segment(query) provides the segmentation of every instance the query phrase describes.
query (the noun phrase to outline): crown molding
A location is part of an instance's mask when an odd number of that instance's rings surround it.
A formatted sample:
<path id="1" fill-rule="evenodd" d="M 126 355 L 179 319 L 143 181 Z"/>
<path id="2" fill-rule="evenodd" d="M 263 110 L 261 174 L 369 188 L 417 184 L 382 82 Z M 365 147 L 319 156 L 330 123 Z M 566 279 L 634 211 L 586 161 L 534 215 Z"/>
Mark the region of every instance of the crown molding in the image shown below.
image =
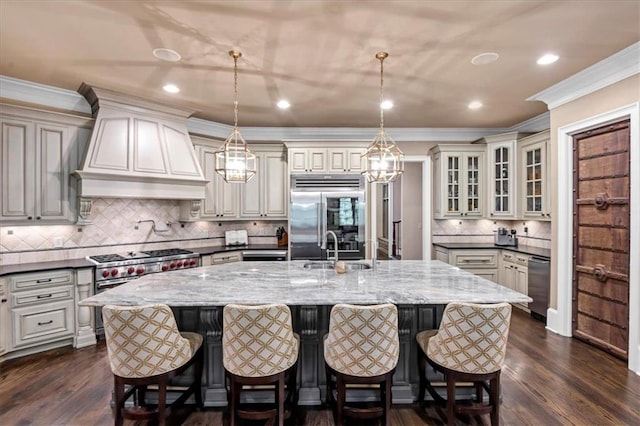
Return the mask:
<path id="1" fill-rule="evenodd" d="M 533 117 L 510 128 L 506 131 L 513 132 L 511 131 L 520 132 L 532 132 L 537 133 L 546 130 L 550 128 L 550 111 L 547 111 L 537 116 Z"/>
<path id="2" fill-rule="evenodd" d="M 296 127 L 240 127 L 241 132 L 246 141 L 260 142 L 311 141 L 339 142 L 346 141 L 372 141 L 379 127 L 364 128 Z M 92 115 L 91 104 L 78 92 L 53 87 L 0 75 L 0 97 L 69 111 Z M 534 131 L 548 129 L 548 115 L 542 114 L 510 128 L 386 128 L 388 133 L 396 142 L 472 142 L 488 135 L 499 134 L 511 131 Z M 189 133 L 223 140 L 228 136 L 233 126 L 192 117 L 187 119 L 187 128 Z"/>
<path id="3" fill-rule="evenodd" d="M 379 128 L 330 128 L 308 127 L 241 127 L 240 131 L 246 141 L 344 141 L 371 141 Z M 396 142 L 470 142 L 491 134 L 504 133 L 510 129 L 500 128 L 386 128 L 388 133 Z M 232 130 L 232 126 L 196 118 L 188 118 L 187 127 L 190 133 L 221 139 L 225 139 Z"/>
<path id="4" fill-rule="evenodd" d="M 526 99 L 528 101 L 541 101 L 546 103 L 549 109 L 553 109 L 639 73 L 640 73 L 640 42 L 636 42 L 630 46 L 599 62 L 548 88 Z"/>
<path id="5" fill-rule="evenodd" d="M 77 92 L 36 83 L 0 75 L 0 91 L 1 97 L 29 103 L 43 105 L 48 107 L 91 115 L 92 113 L 91 107 L 85 98 Z"/>

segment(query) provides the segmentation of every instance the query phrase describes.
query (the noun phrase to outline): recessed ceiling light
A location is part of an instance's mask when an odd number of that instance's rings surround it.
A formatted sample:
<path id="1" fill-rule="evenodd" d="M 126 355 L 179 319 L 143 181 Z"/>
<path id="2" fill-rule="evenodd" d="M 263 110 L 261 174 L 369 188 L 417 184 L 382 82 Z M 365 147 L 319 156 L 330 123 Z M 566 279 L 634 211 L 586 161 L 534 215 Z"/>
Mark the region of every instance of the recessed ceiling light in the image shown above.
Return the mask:
<path id="1" fill-rule="evenodd" d="M 180 90 L 176 85 L 172 84 L 167 84 L 163 86 L 163 88 L 166 92 L 174 94 L 180 92 Z"/>
<path id="2" fill-rule="evenodd" d="M 473 101 L 469 103 L 468 106 L 469 109 L 478 109 L 482 107 L 484 105 L 479 101 Z"/>
<path id="3" fill-rule="evenodd" d="M 277 106 L 281 109 L 288 109 L 291 105 L 287 100 L 281 99 L 283 100 L 278 101 Z"/>
<path id="4" fill-rule="evenodd" d="M 494 52 L 486 52 L 488 53 L 483 53 L 476 56 L 471 59 L 471 63 L 475 65 L 485 65 L 491 63 L 495 61 L 499 58 L 499 54 Z"/>
<path id="5" fill-rule="evenodd" d="M 560 58 L 556 55 L 551 53 L 549 53 L 542 56 L 537 60 L 537 64 L 540 65 L 547 65 L 551 64 L 555 62 Z"/>
<path id="6" fill-rule="evenodd" d="M 385 100 L 381 102 L 380 107 L 384 110 L 388 110 L 392 108 L 393 108 L 394 104 L 393 101 L 389 100 Z"/>
<path id="7" fill-rule="evenodd" d="M 177 52 L 173 50 L 165 48 L 155 48 L 152 53 L 158 59 L 165 61 L 172 62 L 177 62 L 181 60 L 181 55 Z"/>

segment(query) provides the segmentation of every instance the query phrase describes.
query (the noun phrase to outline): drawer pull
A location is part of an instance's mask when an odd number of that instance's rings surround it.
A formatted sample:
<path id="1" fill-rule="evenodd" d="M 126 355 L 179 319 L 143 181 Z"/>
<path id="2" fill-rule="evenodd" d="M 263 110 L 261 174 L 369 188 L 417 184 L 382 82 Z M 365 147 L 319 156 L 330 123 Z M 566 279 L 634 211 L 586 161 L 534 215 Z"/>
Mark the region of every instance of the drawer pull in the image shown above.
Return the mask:
<path id="1" fill-rule="evenodd" d="M 53 280 L 50 278 L 46 278 L 48 279 L 40 279 L 35 282 L 39 283 L 45 283 L 50 282 Z"/>
<path id="2" fill-rule="evenodd" d="M 51 324 L 53 323 L 53 320 L 48 320 L 50 321 L 42 322 L 38 322 L 38 324 L 39 326 Z"/>
<path id="3" fill-rule="evenodd" d="M 44 295 L 39 295 L 38 294 L 37 299 L 41 299 L 48 298 L 52 297 L 52 294 L 48 294 Z"/>

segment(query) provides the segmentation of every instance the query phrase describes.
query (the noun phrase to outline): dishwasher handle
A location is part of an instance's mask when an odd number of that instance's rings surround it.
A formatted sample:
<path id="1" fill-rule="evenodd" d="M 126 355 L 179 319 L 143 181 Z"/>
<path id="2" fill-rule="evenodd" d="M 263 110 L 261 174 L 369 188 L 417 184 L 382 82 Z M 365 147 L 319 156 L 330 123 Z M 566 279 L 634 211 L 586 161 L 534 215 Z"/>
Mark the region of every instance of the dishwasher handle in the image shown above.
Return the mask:
<path id="1" fill-rule="evenodd" d="M 548 264 L 550 263 L 550 259 L 541 257 L 532 256 L 529 260 L 530 264 L 532 262 L 544 264 Z"/>

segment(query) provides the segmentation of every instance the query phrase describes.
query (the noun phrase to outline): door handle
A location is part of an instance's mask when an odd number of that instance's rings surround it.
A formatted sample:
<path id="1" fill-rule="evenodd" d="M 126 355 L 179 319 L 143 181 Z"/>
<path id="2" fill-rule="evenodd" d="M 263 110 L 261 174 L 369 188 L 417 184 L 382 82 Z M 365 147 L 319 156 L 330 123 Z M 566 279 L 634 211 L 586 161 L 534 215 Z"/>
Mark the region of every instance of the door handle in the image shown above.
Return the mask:
<path id="1" fill-rule="evenodd" d="M 322 203 L 318 203 L 316 204 L 317 208 L 317 245 L 321 247 L 322 247 L 322 243 L 321 228 L 322 207 Z"/>

